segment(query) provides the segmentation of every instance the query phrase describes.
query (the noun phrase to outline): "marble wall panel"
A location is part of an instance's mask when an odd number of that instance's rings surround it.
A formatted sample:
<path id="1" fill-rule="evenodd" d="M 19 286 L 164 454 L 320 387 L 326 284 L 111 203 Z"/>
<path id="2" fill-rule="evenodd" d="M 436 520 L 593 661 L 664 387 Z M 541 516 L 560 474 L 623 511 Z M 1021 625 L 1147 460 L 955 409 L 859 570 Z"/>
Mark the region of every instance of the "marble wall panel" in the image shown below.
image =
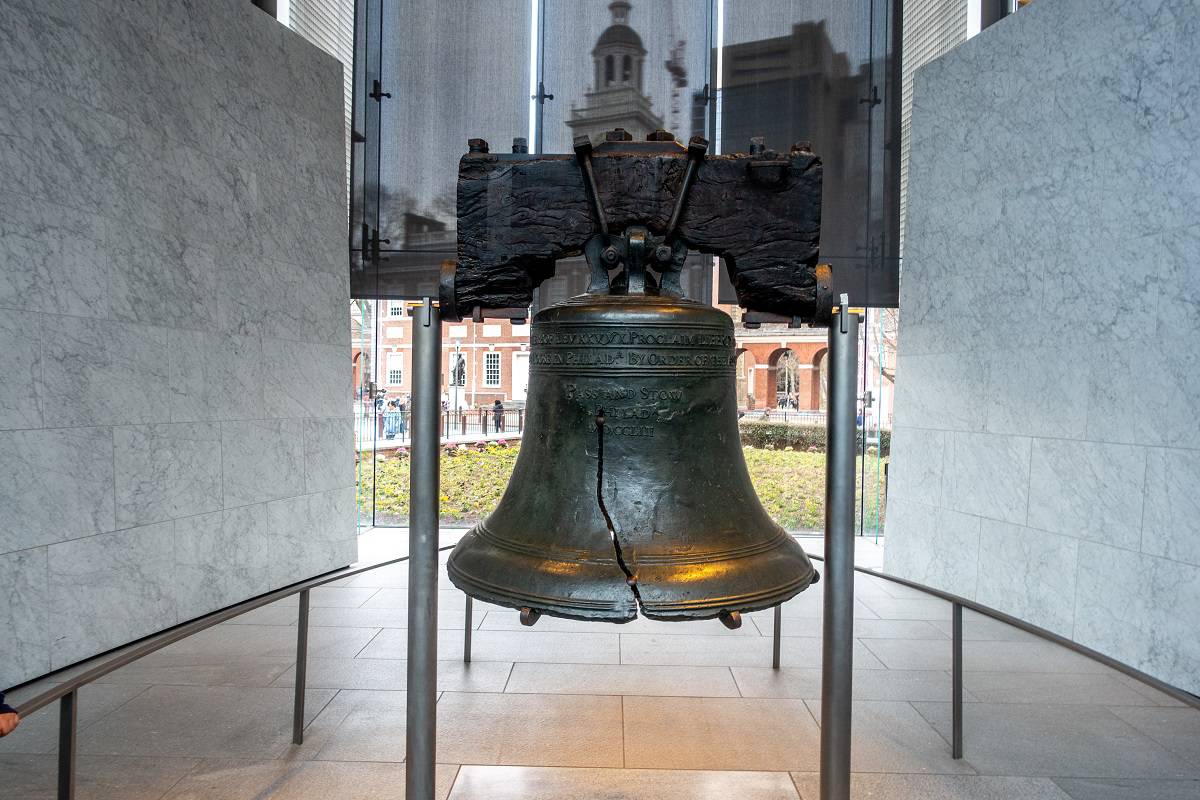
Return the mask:
<path id="1" fill-rule="evenodd" d="M 1086 432 L 1088 394 L 1080 389 L 1087 384 L 1092 372 L 1093 365 L 1082 348 L 1075 350 L 1075 357 L 1069 357 L 1062 347 L 1045 346 L 1038 348 L 1006 348 L 985 353 L 984 358 L 989 365 L 989 387 L 984 399 L 986 428 L 989 433 L 1012 435 L 1028 435 L 1074 439 L 1083 438 Z"/>
<path id="2" fill-rule="evenodd" d="M 948 557 L 925 554 L 946 548 L 955 527 L 938 516 L 951 510 L 981 517 L 978 600 L 1060 633 L 1194 692 L 1198 650 L 1185 609 L 1195 607 L 1200 565 L 1195 484 L 1200 480 L 1200 428 L 1195 421 L 1195 399 L 1200 395 L 1200 235 L 1193 210 L 1200 206 L 1200 56 L 1200 17 L 1192 0 L 1057 0 L 1031 4 L 919 70 L 915 75 L 894 440 L 885 563 L 905 576 L 936 581 Z M 905 434 L 905 430 L 943 433 L 944 453 Z M 940 500 L 916 476 L 942 475 Z"/>
<path id="3" fill-rule="evenodd" d="M 218 275 L 213 254 L 209 249 L 124 221 L 109 221 L 108 226 L 108 281 L 111 318 L 131 322 L 170 326 L 177 329 L 215 330 L 217 321 L 216 280 Z"/>
<path id="4" fill-rule="evenodd" d="M 38 315 L 0 308 L 0 340 L 5 346 L 0 349 L 0 403 L 0 430 L 37 428 L 43 425 L 38 393 L 42 372 L 40 345 L 40 319 Z"/>
<path id="5" fill-rule="evenodd" d="M 52 427 L 68 425 L 110 425 L 164 422 L 169 420 L 170 395 L 165 351 L 168 329 L 106 320 L 94 320 L 48 315 L 43 321 L 43 382 L 41 394 L 45 424 Z"/>
<path id="6" fill-rule="evenodd" d="M 1151 556 L 1131 553 L 1100 544 L 1081 542 L 1079 546 L 1079 566 L 1074 635 L 1075 640 L 1193 693 L 1200 692 L 1200 637 L 1196 636 L 1195 618 L 1189 611 L 1200 606 L 1200 567 Z"/>
<path id="7" fill-rule="evenodd" d="M 257 337 L 199 333 L 186 330 L 171 330 L 168 337 L 168 360 L 170 376 L 170 417 L 173 422 L 262 418 L 266 413 L 265 384 L 263 377 L 261 340 Z"/>
<path id="8" fill-rule="evenodd" d="M 218 423 L 181 423 L 118 427 L 113 430 L 116 510 L 117 527 L 128 528 L 222 509 L 222 468 L 220 427 Z"/>
<path id="9" fill-rule="evenodd" d="M 1138 549 L 1141 537 L 1144 483 L 1146 472 L 1146 451 L 1141 447 L 1080 441 L 1035 438 L 1032 443 L 1029 488 L 1029 510 L 1027 524 L 1032 527 L 1133 550 Z"/>
<path id="10" fill-rule="evenodd" d="M 263 366 L 269 415 L 277 417 L 333 417 L 344 413 L 351 393 L 351 366 L 346 347 L 289 341 L 265 337 L 263 341 Z"/>
<path id="11" fill-rule="evenodd" d="M 891 500 L 889 504 L 885 534 L 889 543 L 894 530 L 900 538 L 918 531 L 920 547 L 888 547 L 885 567 L 920 583 L 970 599 L 976 596 L 980 569 L 980 517 L 904 500 Z"/>
<path id="12" fill-rule="evenodd" d="M 1024 524 L 1028 510 L 1031 440 L 1026 437 L 956 432 L 948 435 L 943 477 L 943 495 L 945 507 L 953 510 L 997 520 Z"/>
<path id="13" fill-rule="evenodd" d="M 82 317 L 103 317 L 107 315 L 109 304 L 103 218 L 75 209 L 69 209 L 23 197 L 9 195 L 0 199 L 0 307 Z"/>
<path id="14" fill-rule="evenodd" d="M 221 423 L 221 445 L 224 506 L 230 508 L 304 494 L 304 422 L 298 419 L 227 421 Z"/>
<path id="15" fill-rule="evenodd" d="M 895 427 L 892 433 L 892 450 L 899 458 L 893 456 L 888 473 L 888 491 L 908 501 L 938 507 L 942 502 L 942 482 L 947 436 L 946 431 L 904 427 Z"/>
<path id="16" fill-rule="evenodd" d="M 1015 616 L 1062 635 L 1070 636 L 1073 631 L 1077 560 L 1079 543 L 1077 539 L 1027 527 L 983 519 L 980 534 L 978 591 L 974 599 L 990 607 L 1004 609 Z"/>
<path id="17" fill-rule="evenodd" d="M 354 562 L 356 555 L 346 544 L 354 539 L 354 488 L 350 487 L 275 501 L 267 504 L 269 543 L 272 568 L 271 579 L 274 588 Z"/>
<path id="18" fill-rule="evenodd" d="M 944 430 L 982 431 L 985 425 L 988 378 L 987 364 L 976 356 L 957 353 L 938 353 L 926 355 L 906 355 L 902 349 L 899 354 L 897 368 L 897 382 L 906 381 L 906 391 L 895 398 L 895 424 L 923 427 L 923 422 L 936 417 L 939 421 L 937 427 Z"/>
<path id="19" fill-rule="evenodd" d="M 113 441 L 111 429 L 91 427 L 0 432 L 0 552 L 10 552 L 75 538 L 112 531 L 115 527 L 115 508 L 113 494 Z"/>
<path id="20" fill-rule="evenodd" d="M 353 458 L 347 433 L 349 341 L 346 325 L 344 122 L 341 65 L 244 0 L 12 0 L 0 4 L 0 350 L 0 554 L 0 565 L 35 583 L 0 596 L 9 643 L 20 651 L 0 663 L 1 688 L 265 590 L 274 576 L 289 583 L 354 560 Z M 296 518 L 272 562 L 267 502 L 298 497 Z M 272 369 L 264 361 L 263 337 L 289 363 Z"/>
<path id="21" fill-rule="evenodd" d="M 353 417 L 346 416 L 322 419 L 313 418 L 304 420 L 304 474 L 305 492 L 311 493 L 343 488 L 354 485 L 356 477 L 354 471 L 354 446 Z"/>
<path id="22" fill-rule="evenodd" d="M 1195 398 L 1200 397 L 1200 347 L 1193 346 L 1185 336 L 1149 343 L 1099 345 L 1093 354 L 1094 362 L 1103 365 L 1104 369 L 1094 369 L 1086 388 L 1088 399 L 1087 438 L 1100 441 L 1200 449 L 1200 427 L 1194 420 Z"/>
<path id="23" fill-rule="evenodd" d="M 0 573 L 6 577 L 0 583 L 0 620 L 4 620 L 4 658 L 0 659 L 0 686 L 6 687 L 22 682 L 27 676 L 44 674 L 50 670 L 50 644 L 47 548 L 39 547 L 0 555 Z"/>
<path id="24" fill-rule="evenodd" d="M 266 504 L 256 504 L 175 520 L 174 551 L 176 576 L 181 590 L 177 596 L 178 610 L 181 620 L 194 618 L 269 590 L 271 569 Z"/>
<path id="25" fill-rule="evenodd" d="M 1154 448 L 1146 452 L 1145 503 L 1142 525 L 1140 548 L 1144 553 L 1200 567 L 1200 477 L 1200 451 Z"/>
<path id="26" fill-rule="evenodd" d="M 178 623 L 177 588 L 174 583 L 174 522 L 170 521 L 52 545 L 48 550 L 49 566 L 49 628 L 53 633 L 51 644 L 51 665 L 55 670 L 84 658 Z"/>

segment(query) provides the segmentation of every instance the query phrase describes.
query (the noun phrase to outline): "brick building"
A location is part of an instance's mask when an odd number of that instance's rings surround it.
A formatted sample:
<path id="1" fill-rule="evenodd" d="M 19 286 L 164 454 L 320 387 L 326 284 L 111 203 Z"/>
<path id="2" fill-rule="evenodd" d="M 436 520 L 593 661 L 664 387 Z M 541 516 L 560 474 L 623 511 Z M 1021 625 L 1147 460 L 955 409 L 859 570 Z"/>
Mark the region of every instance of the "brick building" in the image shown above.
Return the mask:
<path id="1" fill-rule="evenodd" d="M 491 320 L 481 323 L 465 320 L 460 323 L 447 323 L 444 327 L 442 354 L 442 397 L 452 409 L 490 407 L 496 399 L 511 404 L 521 404 L 526 400 L 529 370 L 529 325 L 513 325 L 507 320 Z M 412 321 L 401 302 L 382 301 L 372 305 L 367 324 L 363 325 L 361 307 L 354 310 L 356 328 L 353 349 L 355 387 L 362 387 L 372 378 L 389 399 L 409 396 L 412 392 Z M 376 323 L 371 314 L 377 308 L 381 319 Z"/>

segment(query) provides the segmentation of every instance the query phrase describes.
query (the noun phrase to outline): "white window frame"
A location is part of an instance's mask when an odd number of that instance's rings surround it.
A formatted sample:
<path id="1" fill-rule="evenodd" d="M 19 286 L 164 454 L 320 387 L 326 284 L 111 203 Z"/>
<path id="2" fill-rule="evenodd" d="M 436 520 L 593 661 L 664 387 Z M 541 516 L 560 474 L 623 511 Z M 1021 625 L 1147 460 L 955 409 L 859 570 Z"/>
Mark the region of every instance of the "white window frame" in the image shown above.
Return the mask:
<path id="1" fill-rule="evenodd" d="M 388 301 L 388 318 L 404 317 L 404 305 L 402 301 Z"/>
<path id="2" fill-rule="evenodd" d="M 387 357 L 386 366 L 387 370 L 386 375 L 386 383 L 391 386 L 397 386 L 402 385 L 404 372 L 404 359 L 402 353 L 389 353 Z"/>
<path id="3" fill-rule="evenodd" d="M 496 388 L 502 386 L 502 364 L 501 353 L 497 351 L 488 351 L 484 353 L 484 386 L 490 388 Z M 495 379 L 492 378 L 494 369 Z"/>

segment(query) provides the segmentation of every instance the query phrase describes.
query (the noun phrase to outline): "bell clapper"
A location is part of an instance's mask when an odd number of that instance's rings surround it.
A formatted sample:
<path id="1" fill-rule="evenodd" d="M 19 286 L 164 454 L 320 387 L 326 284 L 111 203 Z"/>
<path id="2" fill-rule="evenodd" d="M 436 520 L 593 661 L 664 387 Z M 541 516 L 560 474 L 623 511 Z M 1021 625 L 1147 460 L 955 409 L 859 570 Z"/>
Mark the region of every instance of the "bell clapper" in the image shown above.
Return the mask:
<path id="1" fill-rule="evenodd" d="M 532 627 L 540 619 L 541 613 L 537 610 L 530 607 L 522 607 L 520 611 L 520 621 L 523 626 Z"/>
<path id="2" fill-rule="evenodd" d="M 741 612 L 737 611 L 722 610 L 718 616 L 719 619 L 724 626 L 731 630 L 735 630 L 740 628 L 742 624 Z"/>

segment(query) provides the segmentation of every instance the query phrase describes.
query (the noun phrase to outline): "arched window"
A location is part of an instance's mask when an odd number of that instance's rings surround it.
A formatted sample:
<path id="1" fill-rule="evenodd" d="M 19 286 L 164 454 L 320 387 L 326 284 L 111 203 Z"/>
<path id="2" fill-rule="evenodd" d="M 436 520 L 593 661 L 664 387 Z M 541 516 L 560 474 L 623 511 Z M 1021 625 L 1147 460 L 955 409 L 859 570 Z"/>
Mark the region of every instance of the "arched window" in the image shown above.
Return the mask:
<path id="1" fill-rule="evenodd" d="M 605 57 L 605 86 L 610 85 L 614 79 L 614 57 L 610 55 Z"/>
<path id="2" fill-rule="evenodd" d="M 630 55 L 624 55 L 622 63 L 622 77 L 621 79 L 623 83 L 629 83 L 632 78 L 632 59 Z"/>

